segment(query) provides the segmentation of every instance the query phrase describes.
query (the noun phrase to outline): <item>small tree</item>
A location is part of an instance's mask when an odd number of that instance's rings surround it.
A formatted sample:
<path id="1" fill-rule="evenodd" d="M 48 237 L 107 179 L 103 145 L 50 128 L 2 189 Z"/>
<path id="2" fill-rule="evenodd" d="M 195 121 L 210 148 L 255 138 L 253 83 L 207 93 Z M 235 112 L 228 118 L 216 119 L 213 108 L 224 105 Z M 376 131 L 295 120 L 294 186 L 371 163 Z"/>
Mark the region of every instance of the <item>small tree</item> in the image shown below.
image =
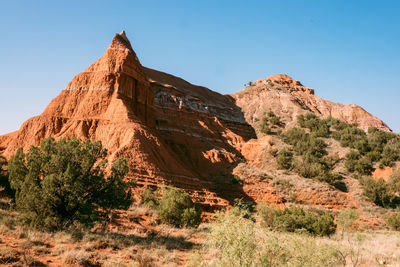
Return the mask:
<path id="1" fill-rule="evenodd" d="M 285 149 L 282 149 L 278 154 L 276 158 L 277 163 L 279 168 L 282 169 L 289 169 L 292 167 L 293 157 L 293 153 Z"/>
<path id="2" fill-rule="evenodd" d="M 0 156 L 0 187 L 2 187 L 4 191 L 9 197 L 14 198 L 14 196 L 15 192 L 11 189 L 10 184 L 8 180 L 7 163 L 6 159 L 1 155 Z"/>
<path id="3" fill-rule="evenodd" d="M 56 143 L 52 137 L 42 140 L 40 147 L 33 147 L 25 154 L 20 147 L 10 160 L 9 165 L 9 178 L 11 186 L 16 192 L 16 207 L 25 223 L 35 228 L 58 229 L 78 222 L 89 225 L 100 217 L 105 215 L 115 208 L 127 209 L 132 201 L 128 186 L 123 180 L 128 171 L 127 161 L 119 158 L 112 166 L 110 174 L 107 178 L 105 172 L 107 164 L 106 156 L 107 152 L 102 146 L 101 142 L 81 141 L 75 138 L 68 140 L 62 139 Z"/>
<path id="4" fill-rule="evenodd" d="M 168 188 L 164 193 L 162 198 L 159 203 L 159 210 L 160 216 L 162 221 L 166 223 L 171 224 L 177 227 L 188 226 L 197 226 L 201 221 L 201 209 L 199 205 L 195 205 L 191 199 L 189 194 L 184 191 L 180 189 L 174 188 Z"/>
<path id="5" fill-rule="evenodd" d="M 397 203 L 396 195 L 393 193 L 393 189 L 391 185 L 387 183 L 382 179 L 375 181 L 373 178 L 367 177 L 362 180 L 362 182 L 364 193 L 364 194 L 369 200 L 373 202 L 377 205 L 384 207 L 395 207 Z"/>

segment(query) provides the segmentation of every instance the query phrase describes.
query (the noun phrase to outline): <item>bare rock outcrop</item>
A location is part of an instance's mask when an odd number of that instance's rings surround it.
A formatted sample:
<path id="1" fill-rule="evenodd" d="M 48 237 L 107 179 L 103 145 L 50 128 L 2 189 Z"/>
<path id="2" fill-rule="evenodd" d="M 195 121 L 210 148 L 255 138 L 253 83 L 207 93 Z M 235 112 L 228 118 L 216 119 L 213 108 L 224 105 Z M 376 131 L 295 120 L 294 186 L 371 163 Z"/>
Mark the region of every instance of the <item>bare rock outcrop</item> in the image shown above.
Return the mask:
<path id="1" fill-rule="evenodd" d="M 290 128 L 296 120 L 297 116 L 308 112 L 312 112 L 321 117 L 327 117 L 331 116 L 349 123 L 357 123 L 360 129 L 366 130 L 370 127 L 373 126 L 386 131 L 390 131 L 389 127 L 382 121 L 369 113 L 359 106 L 354 104 L 346 105 L 325 100 L 319 97 L 314 94 L 314 89 L 303 86 L 299 81 L 294 80 L 287 75 L 279 74 L 253 82 L 241 91 L 232 95 L 235 100 L 237 105 L 241 108 L 245 116 L 247 122 L 254 126 L 262 119 L 268 111 L 272 111 L 276 114 L 280 115 Z"/>

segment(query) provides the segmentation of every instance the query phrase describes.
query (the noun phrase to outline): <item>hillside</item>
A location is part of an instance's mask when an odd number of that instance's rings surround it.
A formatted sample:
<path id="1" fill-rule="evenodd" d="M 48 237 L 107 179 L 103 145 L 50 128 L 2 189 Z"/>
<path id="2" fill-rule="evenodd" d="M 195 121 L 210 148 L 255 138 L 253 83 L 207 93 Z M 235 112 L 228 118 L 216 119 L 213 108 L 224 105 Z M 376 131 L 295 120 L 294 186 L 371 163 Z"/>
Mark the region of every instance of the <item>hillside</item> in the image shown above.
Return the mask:
<path id="1" fill-rule="evenodd" d="M 333 209 L 358 206 L 351 192 L 343 192 L 325 183 L 304 178 L 294 173 L 282 174 L 269 150 L 284 147 L 284 143 L 278 138 L 277 133 L 267 134 L 260 133 L 260 124 L 268 112 L 272 112 L 281 118 L 279 133 L 295 127 L 298 115 L 312 112 L 321 118 L 332 117 L 350 123 L 355 123 L 365 132 L 370 126 L 385 131 L 390 131 L 386 124 L 358 106 L 334 103 L 317 97 L 311 89 L 285 75 L 275 75 L 252 83 L 241 91 L 232 95 L 222 95 L 169 74 L 143 67 L 140 62 L 124 32 L 116 34 L 104 55 L 81 73 L 75 76 L 67 86 L 46 108 L 42 114 L 26 121 L 18 131 L 0 137 L 0 152 L 8 159 L 20 146 L 26 150 L 32 145 L 38 145 L 42 139 L 51 136 L 57 139 L 75 137 L 86 139 L 100 140 L 108 151 L 108 157 L 111 161 L 122 156 L 128 160 L 130 171 L 128 176 L 142 186 L 157 186 L 166 183 L 185 189 L 209 211 L 228 206 L 240 197 L 246 201 L 259 203 L 264 201 L 282 204 L 286 202 L 288 197 L 281 194 L 273 179 L 260 179 L 260 177 L 289 177 L 295 185 L 301 202 Z M 348 149 L 342 147 L 334 140 L 327 140 L 329 153 L 344 155 Z M 239 176 L 242 181 L 238 184 L 231 182 Z"/>

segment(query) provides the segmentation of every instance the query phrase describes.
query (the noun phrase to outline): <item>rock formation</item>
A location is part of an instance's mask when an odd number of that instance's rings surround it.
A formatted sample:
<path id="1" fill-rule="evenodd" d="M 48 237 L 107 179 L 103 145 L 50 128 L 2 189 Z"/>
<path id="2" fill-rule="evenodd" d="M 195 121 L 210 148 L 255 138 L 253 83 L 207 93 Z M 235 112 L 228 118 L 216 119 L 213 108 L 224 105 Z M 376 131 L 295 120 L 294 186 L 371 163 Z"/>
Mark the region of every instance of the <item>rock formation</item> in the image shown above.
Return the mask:
<path id="1" fill-rule="evenodd" d="M 228 205 L 235 198 L 283 203 L 283 200 L 270 183 L 262 183 L 258 180 L 250 177 L 243 185 L 232 183 L 232 176 L 238 164 L 246 162 L 255 168 L 265 168 L 259 161 L 259 157 L 265 157 L 272 141 L 267 138 L 256 139 L 256 134 L 253 127 L 266 112 L 272 110 L 284 118 L 287 127 L 294 123 L 297 115 L 310 111 L 322 116 L 333 116 L 349 122 L 357 122 L 362 129 L 374 126 L 386 130 L 390 130 L 384 123 L 357 106 L 336 104 L 322 99 L 314 95 L 314 91 L 285 75 L 276 75 L 253 83 L 242 91 L 231 96 L 219 94 L 204 87 L 193 85 L 180 78 L 142 66 L 124 32 L 115 35 L 104 55 L 81 73 L 75 76 L 67 86 L 46 108 L 42 114 L 26 121 L 18 131 L 0 137 L 0 152 L 8 158 L 21 146 L 25 151 L 32 145 L 38 145 L 42 139 L 51 136 L 57 139 L 75 137 L 102 141 L 104 147 L 108 149 L 110 162 L 119 157 L 127 158 L 130 168 L 129 178 L 135 179 L 138 185 L 158 186 L 163 183 L 171 184 L 183 188 L 210 210 Z M 346 206 L 346 197 L 329 188 L 325 190 L 331 206 Z M 306 186 L 305 190 L 319 190 L 316 187 Z M 314 196 L 323 193 L 315 191 Z M 268 168 L 274 168 L 273 164 Z"/>
<path id="2" fill-rule="evenodd" d="M 373 116 L 358 105 L 345 105 L 325 100 L 315 95 L 313 89 L 304 86 L 299 82 L 286 75 L 280 74 L 253 82 L 241 91 L 233 95 L 237 104 L 244 112 L 246 121 L 254 127 L 268 111 L 272 111 L 276 114 L 282 117 L 289 127 L 293 125 L 297 116 L 308 112 L 312 112 L 321 117 L 327 117 L 331 116 L 350 123 L 357 123 L 360 128 L 366 131 L 368 127 L 373 126 L 386 131 L 390 131 L 389 127 L 381 120 Z"/>

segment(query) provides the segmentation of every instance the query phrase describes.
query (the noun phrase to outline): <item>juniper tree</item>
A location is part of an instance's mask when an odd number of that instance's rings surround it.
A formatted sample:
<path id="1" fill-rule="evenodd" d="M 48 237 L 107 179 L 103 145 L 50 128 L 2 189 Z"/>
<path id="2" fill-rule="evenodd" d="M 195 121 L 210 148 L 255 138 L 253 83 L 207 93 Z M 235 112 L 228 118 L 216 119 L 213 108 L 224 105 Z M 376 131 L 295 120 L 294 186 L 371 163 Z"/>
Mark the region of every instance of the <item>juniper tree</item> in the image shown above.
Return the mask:
<path id="1" fill-rule="evenodd" d="M 115 208 L 127 209 L 131 203 L 131 197 L 128 184 L 122 180 L 129 170 L 125 159 L 119 159 L 114 162 L 107 177 L 107 162 L 106 158 L 107 152 L 102 146 L 101 142 L 93 142 L 89 140 L 83 142 L 75 138 L 70 140 L 62 139 L 57 142 L 52 138 L 47 138 L 42 141 L 39 147 L 32 146 L 26 154 L 21 148 L 11 158 L 9 162 L 9 179 L 11 186 L 16 192 L 15 196 L 16 208 L 20 212 L 23 222 L 35 228 L 56 229 L 70 225 L 75 222 L 79 222 L 89 226 L 95 221 L 108 213 Z"/>

